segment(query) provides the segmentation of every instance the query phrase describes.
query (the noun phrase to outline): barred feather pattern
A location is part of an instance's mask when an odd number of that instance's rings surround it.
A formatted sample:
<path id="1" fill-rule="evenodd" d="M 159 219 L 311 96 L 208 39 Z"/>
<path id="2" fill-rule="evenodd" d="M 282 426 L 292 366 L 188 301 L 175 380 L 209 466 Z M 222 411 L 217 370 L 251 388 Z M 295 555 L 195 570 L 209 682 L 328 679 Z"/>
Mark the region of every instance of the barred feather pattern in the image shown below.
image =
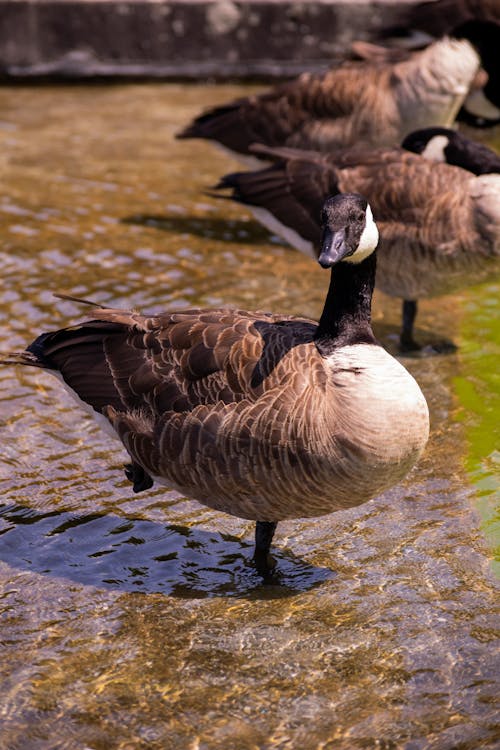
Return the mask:
<path id="1" fill-rule="evenodd" d="M 342 347 L 326 357 L 320 354 L 313 340 L 316 324 L 307 319 L 231 310 L 195 310 L 148 316 L 111 309 L 97 309 L 89 321 L 43 337 L 43 364 L 39 353 L 38 364 L 56 371 L 82 400 L 110 421 L 134 462 L 154 478 L 211 507 L 247 519 L 276 521 L 286 518 L 320 515 L 362 503 L 404 477 L 424 448 L 428 434 L 428 414 L 425 399 L 410 374 L 379 346 L 363 344 Z"/>

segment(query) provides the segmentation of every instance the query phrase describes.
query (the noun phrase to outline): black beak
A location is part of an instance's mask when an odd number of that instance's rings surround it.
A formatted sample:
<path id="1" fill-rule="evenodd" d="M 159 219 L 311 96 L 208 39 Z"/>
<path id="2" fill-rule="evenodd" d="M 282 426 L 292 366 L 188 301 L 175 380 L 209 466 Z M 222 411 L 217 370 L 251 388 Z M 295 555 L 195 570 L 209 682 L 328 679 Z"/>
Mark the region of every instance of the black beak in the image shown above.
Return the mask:
<path id="1" fill-rule="evenodd" d="M 328 227 L 324 227 L 321 238 L 320 254 L 318 260 L 321 266 L 325 269 L 331 267 L 338 262 L 350 252 L 349 248 L 346 243 L 346 234 L 345 227 L 334 232 Z"/>

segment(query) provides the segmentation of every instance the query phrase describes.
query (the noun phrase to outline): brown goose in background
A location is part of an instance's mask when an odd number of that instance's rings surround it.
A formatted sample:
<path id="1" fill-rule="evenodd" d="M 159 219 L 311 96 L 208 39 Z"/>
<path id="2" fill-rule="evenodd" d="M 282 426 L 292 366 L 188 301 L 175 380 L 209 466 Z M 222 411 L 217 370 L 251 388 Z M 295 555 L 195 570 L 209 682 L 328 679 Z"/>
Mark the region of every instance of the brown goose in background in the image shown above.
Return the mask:
<path id="1" fill-rule="evenodd" d="M 451 125 L 480 67 L 479 57 L 468 41 L 444 38 L 415 53 L 407 60 L 394 63 L 347 63 L 320 75 L 305 73 L 294 80 L 275 87 L 266 93 L 236 100 L 204 113 L 176 137 L 183 138 L 203 138 L 215 141 L 239 159 L 255 164 L 255 154 L 251 155 L 250 146 L 256 142 L 271 146 L 288 146 L 326 151 L 355 144 L 360 141 L 366 145 L 391 145 L 398 142 L 413 129 L 434 125 Z"/>
<path id="2" fill-rule="evenodd" d="M 489 79 L 484 86 L 471 92 L 456 118 L 475 127 L 489 127 L 500 122 L 500 69 L 499 60 L 500 38 L 500 4 L 498 0 L 427 0 L 429 1 L 410 5 L 408 9 L 407 28 L 411 28 L 418 36 L 419 32 L 430 33 L 436 36 L 449 35 L 455 38 L 466 38 L 477 50 L 481 58 L 482 66 Z M 387 30 L 383 30 L 382 36 L 387 35 Z"/>
<path id="3" fill-rule="evenodd" d="M 258 171 L 234 173 L 223 177 L 216 188 L 232 188 L 231 198 L 248 206 L 260 222 L 298 249 L 314 257 L 320 231 L 319 218 L 322 203 L 326 195 L 355 191 L 366 195 L 373 209 L 381 234 L 378 256 L 377 286 L 388 295 L 403 298 L 403 321 L 400 341 L 403 351 L 420 350 L 413 334 L 418 298 L 440 295 L 489 279 L 500 270 L 500 174 L 476 176 L 459 167 L 433 162 L 399 148 L 355 149 L 340 150 L 331 154 L 259 147 L 259 151 L 274 164 Z M 427 142 L 418 135 L 407 143 L 418 150 Z M 450 347 L 449 342 L 441 342 L 425 352 L 444 351 Z M 434 151 L 442 154 L 444 145 L 442 139 Z M 478 161 L 483 158 L 483 150 L 480 146 Z"/>
<path id="4" fill-rule="evenodd" d="M 119 436 L 133 461 L 126 471 L 136 491 L 149 488 L 154 480 L 177 488 L 180 492 L 218 510 L 257 522 L 255 560 L 259 572 L 266 577 L 272 566 L 269 549 L 277 522 L 282 519 L 315 516 L 361 504 L 402 479 L 418 459 L 428 439 L 428 412 L 425 400 L 414 378 L 374 340 L 370 320 L 378 234 L 367 201 L 359 195 L 341 195 L 327 200 L 322 211 L 323 231 L 319 261 L 324 268 L 332 267 L 329 291 L 319 323 L 296 317 L 222 309 L 192 310 L 148 315 L 103 308 L 93 310 L 89 321 L 40 336 L 23 352 L 6 356 L 3 361 L 42 368 L 58 376 L 91 413 Z"/>
<path id="5" fill-rule="evenodd" d="M 448 26 L 448 33 L 454 38 L 464 38 L 473 44 L 480 56 L 482 68 L 477 74 L 463 103 L 455 119 L 477 128 L 488 128 L 500 124 L 500 67 L 499 60 L 500 38 L 500 5 L 497 1 L 497 9 L 496 20 L 470 19 L 457 25 L 456 20 L 456 9 L 448 18 L 448 25 L 452 22 L 456 25 L 452 28 Z M 368 63 L 393 63 L 409 59 L 415 52 L 418 47 L 408 48 L 409 40 L 405 40 L 407 46 L 385 46 L 356 39 L 350 46 L 354 56 Z M 423 48 L 422 37 L 417 35 L 419 50 Z M 446 17 L 446 11 L 441 10 L 442 17 Z M 429 42 L 428 37 L 424 36 L 426 46 Z"/>

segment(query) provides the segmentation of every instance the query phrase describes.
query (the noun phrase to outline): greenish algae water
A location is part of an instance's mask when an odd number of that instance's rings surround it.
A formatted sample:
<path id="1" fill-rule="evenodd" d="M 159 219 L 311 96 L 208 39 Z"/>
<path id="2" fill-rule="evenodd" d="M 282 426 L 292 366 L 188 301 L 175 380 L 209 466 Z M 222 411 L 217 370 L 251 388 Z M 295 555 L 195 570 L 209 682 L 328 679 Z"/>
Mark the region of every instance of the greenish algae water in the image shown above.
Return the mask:
<path id="1" fill-rule="evenodd" d="M 467 363 L 467 373 L 453 379 L 453 383 L 457 398 L 461 406 L 455 417 L 466 424 L 465 435 L 469 447 L 466 459 L 467 472 L 476 490 L 475 504 L 483 521 L 483 528 L 494 555 L 493 567 L 497 576 L 500 575 L 500 286 L 496 284 L 486 284 L 481 287 L 470 291 L 464 299 L 465 314 L 461 326 L 461 355 Z"/>
<path id="2" fill-rule="evenodd" d="M 491 575 L 491 555 L 477 513 L 483 483 L 488 483 L 498 424 L 489 421 L 489 407 L 498 404 L 493 362 L 496 350 L 491 284 L 420 304 L 418 338 L 453 338 L 460 348 L 453 356 L 403 360 L 424 389 L 431 413 L 431 438 L 423 458 L 402 484 L 361 507 L 326 517 L 280 523 L 274 546 L 281 577 L 279 586 L 263 586 L 251 563 L 253 524 L 206 509 L 172 491 L 156 489 L 134 496 L 122 470 L 127 455 L 79 411 L 57 381 L 46 374 L 9 367 L 0 368 L 0 749 L 11 750 L 353 750 L 376 747 L 388 750 L 496 750 L 500 734 L 496 701 L 499 685 L 497 619 L 498 584 Z M 248 92 L 247 86 L 110 85 L 0 88 L 0 351 L 22 347 L 41 331 L 79 320 L 81 306 L 53 299 L 52 291 L 74 293 L 106 304 L 147 310 L 220 304 L 319 316 L 327 284 L 325 273 L 308 259 L 288 249 L 254 223 L 242 207 L 208 198 L 202 191 L 237 165 L 204 143 L 176 142 L 172 136 L 202 108 Z M 384 345 L 393 351 L 399 324 L 399 303 L 376 294 L 373 312 L 375 331 Z"/>
<path id="3" fill-rule="evenodd" d="M 461 406 L 454 418 L 464 423 L 467 442 L 469 447 L 466 459 L 466 466 L 469 477 L 476 489 L 475 505 L 482 519 L 482 526 L 493 555 L 492 567 L 496 576 L 500 578 L 500 287 L 498 283 L 491 283 L 464 292 L 463 307 L 466 314 L 461 319 L 460 331 L 461 341 L 461 356 L 467 363 L 467 373 L 454 378 L 454 390 Z M 481 133 L 481 139 L 496 151 L 500 151 L 500 136 L 496 130 Z M 470 129 L 466 132 L 469 136 L 478 138 L 479 134 Z"/>

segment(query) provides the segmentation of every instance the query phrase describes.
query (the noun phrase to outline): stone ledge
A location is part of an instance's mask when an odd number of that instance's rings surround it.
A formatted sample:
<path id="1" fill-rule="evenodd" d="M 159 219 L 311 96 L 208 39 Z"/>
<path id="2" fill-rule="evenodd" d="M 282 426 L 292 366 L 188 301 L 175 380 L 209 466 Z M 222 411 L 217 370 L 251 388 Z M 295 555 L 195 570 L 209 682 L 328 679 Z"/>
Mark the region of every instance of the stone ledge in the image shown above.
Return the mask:
<path id="1" fill-rule="evenodd" d="M 257 77 L 289 76 L 303 70 L 320 70 L 349 53 L 350 44 L 355 38 L 376 41 L 395 30 L 403 33 L 410 29 L 439 34 L 447 28 L 450 4 L 454 23 L 477 11 L 477 0 L 432 0 L 425 5 L 432 12 L 421 14 L 421 3 L 413 0 L 312 0 L 303 3 L 292 0 L 76 0 L 0 0 L 0 75 L 4 78 L 28 78 L 40 76 L 53 78 L 124 77 L 200 78 Z"/>

